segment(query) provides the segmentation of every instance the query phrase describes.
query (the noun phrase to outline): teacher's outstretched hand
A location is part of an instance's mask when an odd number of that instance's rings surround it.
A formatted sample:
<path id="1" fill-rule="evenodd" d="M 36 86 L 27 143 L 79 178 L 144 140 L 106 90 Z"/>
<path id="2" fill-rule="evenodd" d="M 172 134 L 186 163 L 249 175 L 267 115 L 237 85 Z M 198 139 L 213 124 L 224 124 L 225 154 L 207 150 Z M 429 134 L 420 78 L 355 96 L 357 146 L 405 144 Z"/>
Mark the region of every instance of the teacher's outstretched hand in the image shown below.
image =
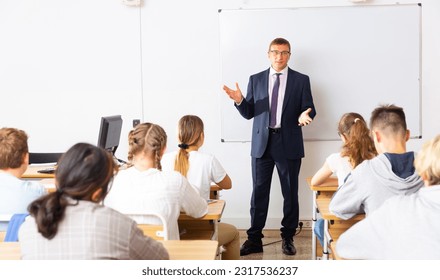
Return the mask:
<path id="1" fill-rule="evenodd" d="M 301 113 L 300 117 L 298 119 L 298 125 L 301 126 L 305 126 L 311 123 L 313 119 L 309 116 L 309 114 L 312 110 L 313 109 L 309 108 L 308 109 Z"/>
<path id="2" fill-rule="evenodd" d="M 228 95 L 228 96 L 238 104 L 241 103 L 241 102 L 243 98 L 242 93 L 239 87 L 238 83 L 235 83 L 236 87 L 236 90 L 234 90 L 230 88 L 225 85 L 224 84 L 223 89 Z"/>

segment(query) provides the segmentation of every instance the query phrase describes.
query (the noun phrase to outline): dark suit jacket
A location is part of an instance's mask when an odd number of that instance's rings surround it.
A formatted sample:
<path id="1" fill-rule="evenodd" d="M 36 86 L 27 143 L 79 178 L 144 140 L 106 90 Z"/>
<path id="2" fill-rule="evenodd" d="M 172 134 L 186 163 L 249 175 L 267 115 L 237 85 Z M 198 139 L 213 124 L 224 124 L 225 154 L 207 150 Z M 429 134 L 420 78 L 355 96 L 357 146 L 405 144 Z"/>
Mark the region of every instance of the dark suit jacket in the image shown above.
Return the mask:
<path id="1" fill-rule="evenodd" d="M 304 146 L 301 126 L 298 126 L 298 118 L 302 112 L 309 108 L 313 108 L 309 115 L 314 118 L 316 113 L 311 92 L 309 77 L 289 68 L 285 94 L 282 108 L 281 127 L 281 133 L 283 144 L 281 148 L 288 159 L 298 159 L 304 157 Z M 239 105 L 235 105 L 242 116 L 247 119 L 254 118 L 253 122 L 251 152 L 251 156 L 258 158 L 262 157 L 265 151 L 268 142 L 269 132 L 268 128 L 269 124 L 269 100 L 268 89 L 269 69 L 250 76 L 246 97 Z"/>

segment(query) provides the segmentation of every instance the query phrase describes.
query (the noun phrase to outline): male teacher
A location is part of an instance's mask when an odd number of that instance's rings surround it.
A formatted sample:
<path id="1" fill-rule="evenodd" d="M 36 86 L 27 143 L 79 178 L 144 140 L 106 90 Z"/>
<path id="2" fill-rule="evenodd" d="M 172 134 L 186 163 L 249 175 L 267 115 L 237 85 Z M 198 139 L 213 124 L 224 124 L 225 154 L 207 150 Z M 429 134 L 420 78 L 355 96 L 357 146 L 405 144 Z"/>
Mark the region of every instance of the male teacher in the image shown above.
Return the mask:
<path id="1" fill-rule="evenodd" d="M 292 241 L 298 226 L 299 214 L 298 191 L 298 178 L 301 164 L 301 160 L 304 156 L 304 147 L 301 127 L 310 124 L 316 114 L 311 93 L 309 77 L 293 70 L 287 66 L 291 53 L 290 43 L 286 39 L 276 38 L 270 43 L 268 53 L 271 64 L 269 69 L 251 76 L 249 80 L 246 99 L 244 98 L 237 83 L 235 91 L 224 85 L 223 89 L 234 102 L 236 107 L 242 116 L 247 119 L 254 118 L 253 122 L 251 150 L 253 187 L 250 212 L 251 218 L 251 226 L 247 231 L 248 238 L 241 247 L 240 255 L 263 252 L 262 238 L 265 236 L 261 233 L 265 225 L 268 211 L 271 182 L 274 166 L 277 168 L 284 200 L 283 209 L 283 218 L 281 222 L 282 252 L 287 255 L 295 255 L 297 251 Z"/>

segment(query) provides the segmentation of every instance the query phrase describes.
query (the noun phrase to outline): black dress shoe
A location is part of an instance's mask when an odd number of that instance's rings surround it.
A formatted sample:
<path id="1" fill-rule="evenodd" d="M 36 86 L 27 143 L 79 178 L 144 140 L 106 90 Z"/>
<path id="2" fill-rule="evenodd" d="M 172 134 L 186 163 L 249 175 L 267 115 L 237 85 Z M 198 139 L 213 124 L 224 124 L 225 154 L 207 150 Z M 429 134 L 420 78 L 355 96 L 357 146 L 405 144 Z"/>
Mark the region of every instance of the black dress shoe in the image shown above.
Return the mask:
<path id="1" fill-rule="evenodd" d="M 291 238 L 284 238 L 282 241 L 282 250 L 285 255 L 295 255 L 296 253 L 296 249 L 293 243 L 293 239 Z"/>
<path id="2" fill-rule="evenodd" d="M 248 239 L 244 243 L 241 247 L 240 250 L 240 256 L 243 256 L 248 255 L 254 253 L 258 253 L 263 252 L 262 242 L 258 242 L 252 241 Z"/>

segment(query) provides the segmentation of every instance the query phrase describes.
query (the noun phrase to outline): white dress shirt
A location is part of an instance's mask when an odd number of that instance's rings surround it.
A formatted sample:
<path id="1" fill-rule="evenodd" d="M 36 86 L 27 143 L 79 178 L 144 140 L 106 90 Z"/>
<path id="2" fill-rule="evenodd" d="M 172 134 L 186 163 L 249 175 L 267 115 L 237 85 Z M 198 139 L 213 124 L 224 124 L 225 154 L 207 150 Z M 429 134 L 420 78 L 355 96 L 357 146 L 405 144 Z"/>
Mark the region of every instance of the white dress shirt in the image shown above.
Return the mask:
<path id="1" fill-rule="evenodd" d="M 287 66 L 281 71 L 279 72 L 275 71 L 271 66 L 269 73 L 268 87 L 269 99 L 269 108 L 271 108 L 272 104 L 272 96 L 273 88 L 275 81 L 277 77 L 276 73 L 281 73 L 280 78 L 280 82 L 278 94 L 277 112 L 276 119 L 276 124 L 274 128 L 281 128 L 281 123 L 282 109 L 286 88 L 288 71 L 288 67 Z"/>

